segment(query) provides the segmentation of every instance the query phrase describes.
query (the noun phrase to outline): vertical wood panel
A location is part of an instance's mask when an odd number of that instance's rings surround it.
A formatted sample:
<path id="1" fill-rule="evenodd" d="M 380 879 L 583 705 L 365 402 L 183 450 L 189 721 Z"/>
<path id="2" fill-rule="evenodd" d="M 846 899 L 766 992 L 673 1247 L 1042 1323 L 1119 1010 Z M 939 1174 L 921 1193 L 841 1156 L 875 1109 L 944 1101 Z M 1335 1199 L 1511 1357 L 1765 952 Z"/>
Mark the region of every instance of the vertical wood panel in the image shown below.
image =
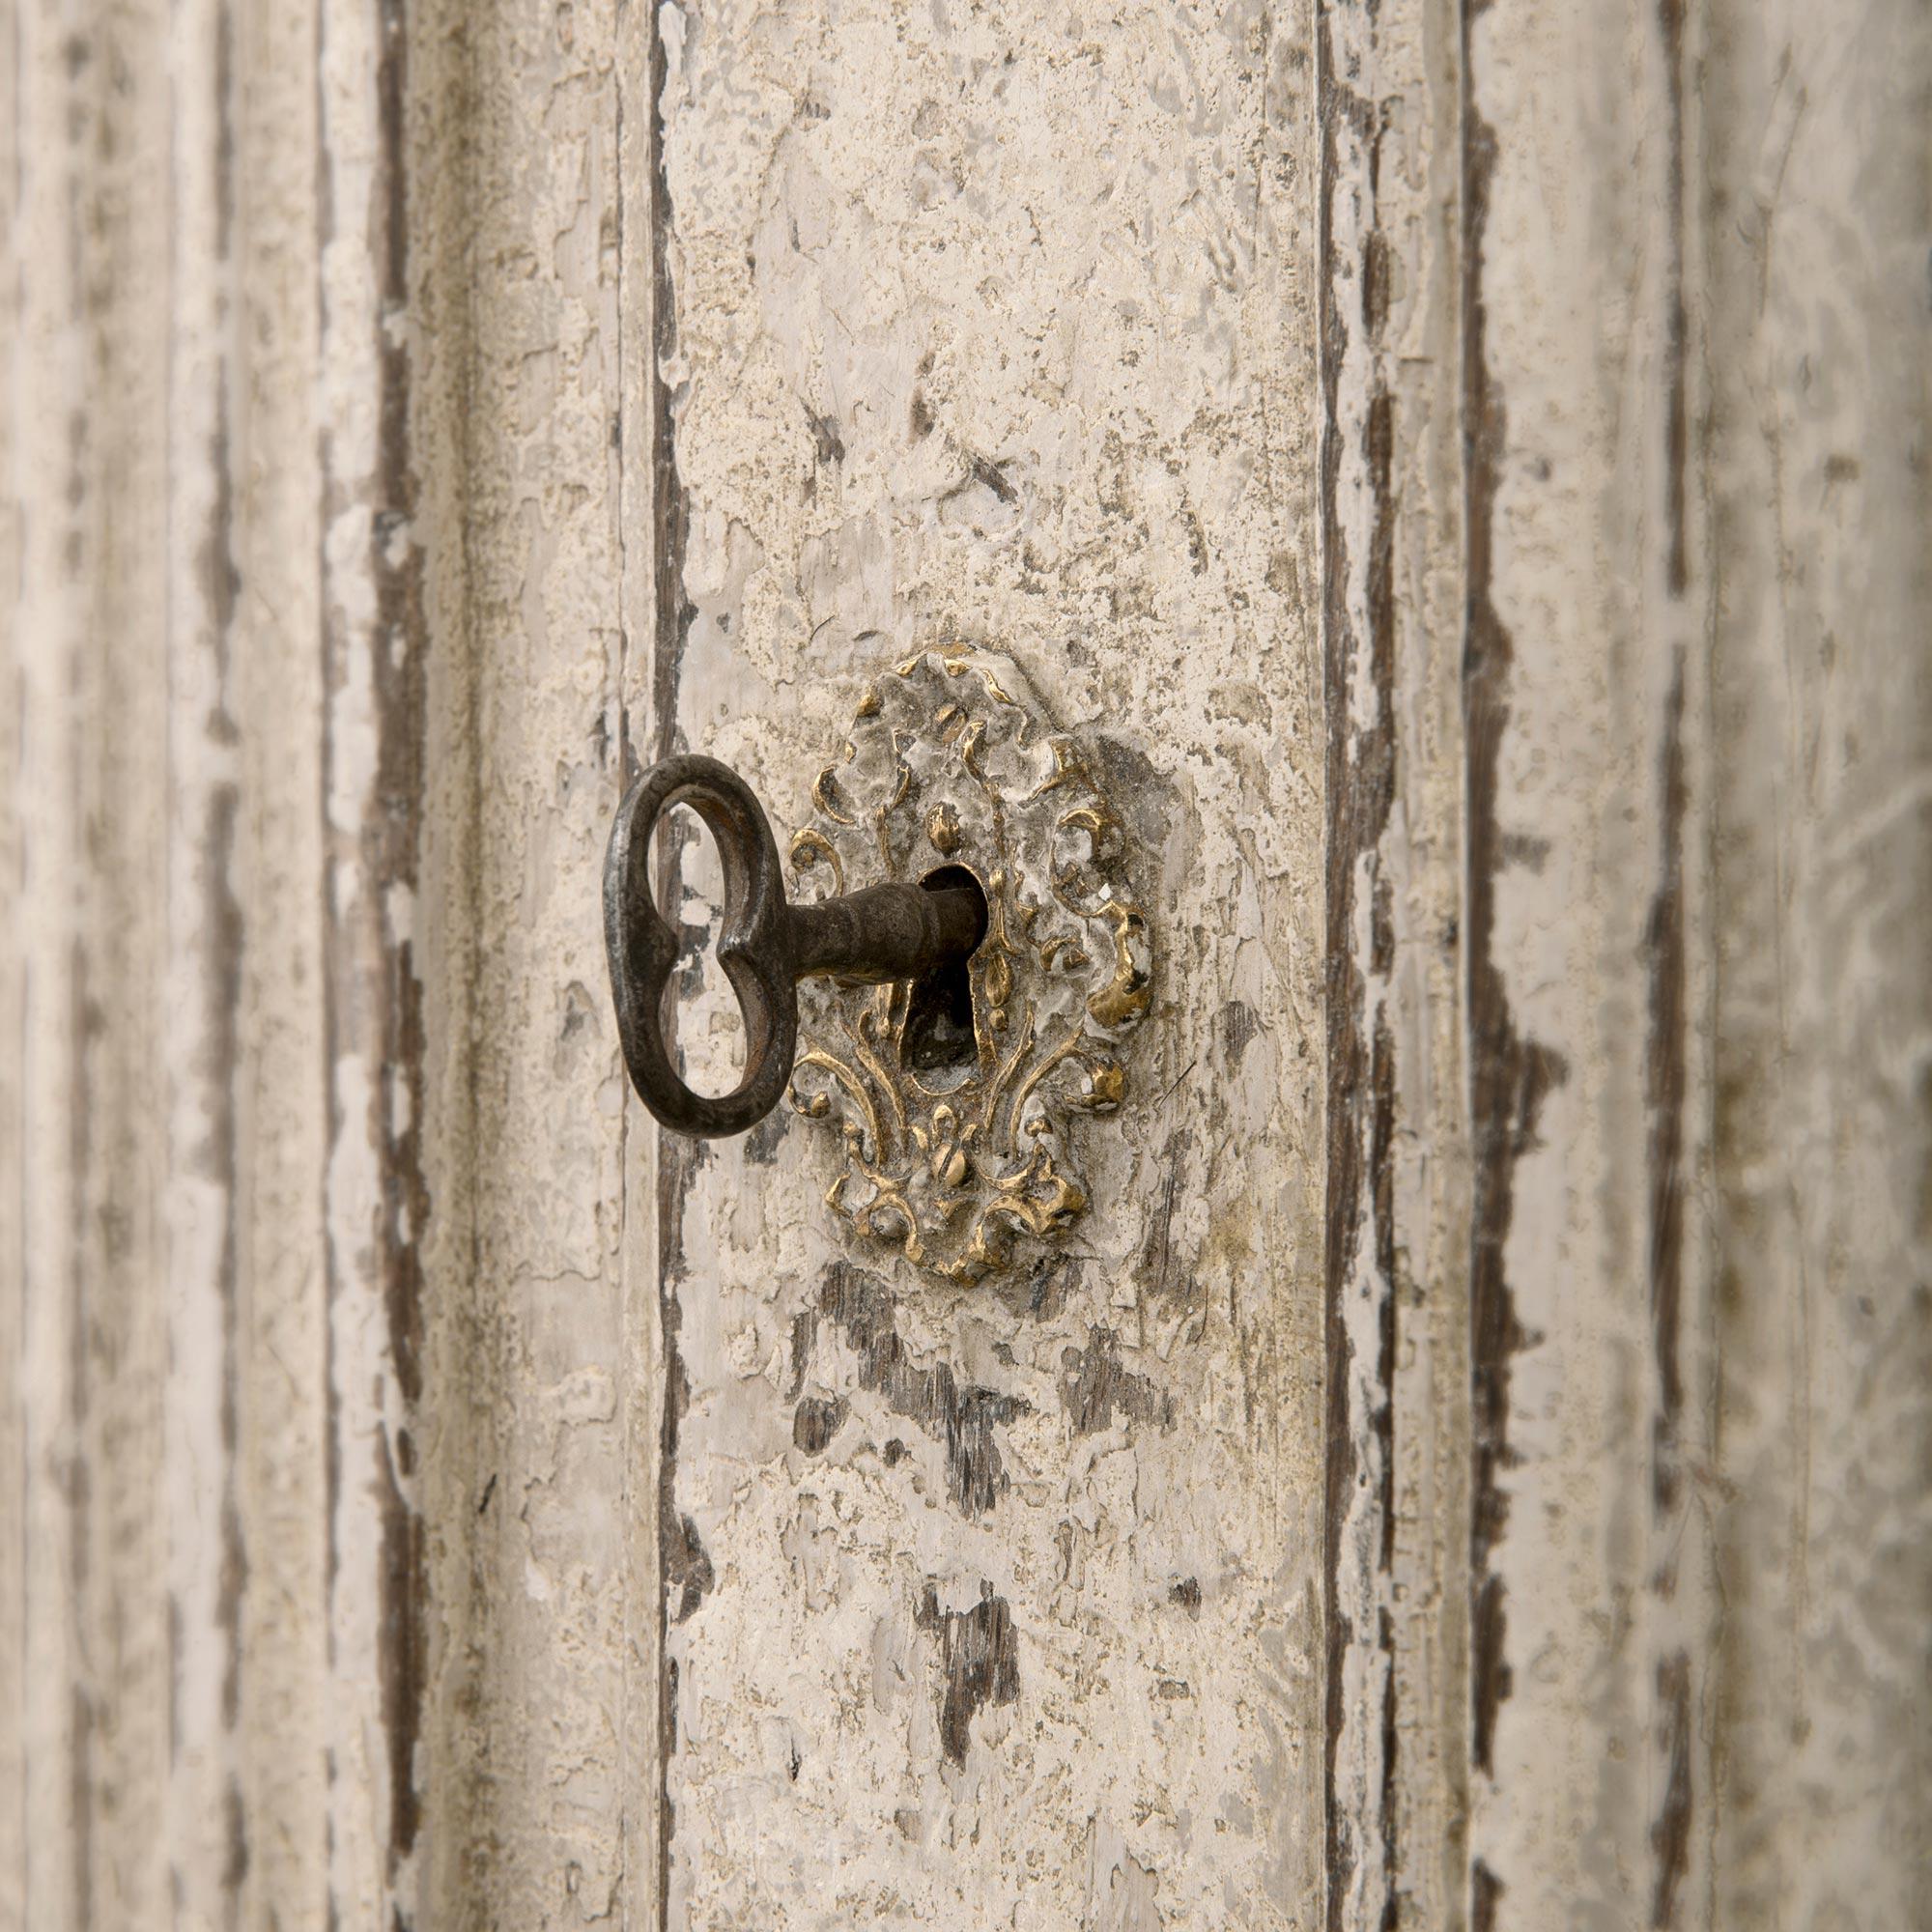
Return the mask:
<path id="1" fill-rule="evenodd" d="M 9 672 L 22 695 L 8 796 L 21 918 L 7 984 L 21 1065 L 9 1114 L 11 1362 L 9 1544 L 17 1550 L 7 1665 L 29 1704 L 6 1787 L 22 1923 L 469 1921 L 592 1909 L 618 1885 L 625 1695 L 640 1696 L 620 1563 L 634 1410 L 653 1402 L 648 1336 L 618 1332 L 619 1073 L 604 1016 L 595 886 L 617 753 L 615 11 L 546 20 L 359 2 L 304 10 L 211 4 L 170 11 L 35 8 L 19 16 L 18 206 L 9 205 Z"/>
<path id="2" fill-rule="evenodd" d="M 632 1567 L 628 1513 L 652 1465 L 637 1453 L 636 1411 L 654 1400 L 653 1353 L 627 1324 L 624 1087 L 610 1012 L 598 906 L 602 855 L 622 772 L 620 582 L 625 538 L 648 547 L 649 491 L 627 502 L 620 331 L 646 327 L 645 296 L 621 318 L 620 100 L 642 77 L 618 64 L 619 6 L 584 4 L 549 9 L 438 7 L 412 25 L 413 55 L 439 63 L 410 82 L 425 138 L 411 189 L 420 349 L 439 373 L 417 414 L 417 450 L 447 509 L 432 525 L 451 547 L 432 561 L 430 878 L 422 918 L 435 938 L 427 1002 L 438 1056 L 426 1155 L 434 1224 L 427 1327 L 434 1537 L 428 1577 L 437 1612 L 426 1775 L 435 1815 L 423 1922 L 475 1927 L 582 1922 L 625 1912 L 630 1820 L 651 1785 L 632 1773 L 627 1728 L 654 1577 Z"/>
<path id="3" fill-rule="evenodd" d="M 18 1193 L 25 1235 L 17 1282 L 21 1350 L 25 1542 L 15 1575 L 26 1616 L 19 1712 L 25 1750 L 9 1796 L 22 1834 L 4 1888 L 24 1924 L 158 1922 L 166 1913 L 170 1679 L 163 1411 L 167 1256 L 162 966 L 167 950 L 166 415 L 167 235 L 169 95 L 164 19 L 156 8 L 127 8 L 108 18 L 41 7 L 13 22 L 16 69 L 11 181 L 20 199 L 13 239 L 23 307 L 9 349 L 16 429 L 10 484 L 22 544 L 10 607 L 10 656 L 18 681 L 19 911 L 7 919 L 22 963 Z"/>
<path id="4" fill-rule="evenodd" d="M 319 341 L 316 19 L 308 7 L 254 0 L 234 10 L 229 118 L 232 128 L 232 510 L 228 538 L 236 578 L 229 672 L 240 727 L 235 889 L 243 923 L 235 1104 L 239 1206 L 240 1487 L 246 1559 L 241 1584 L 242 1708 L 237 1756 L 246 1833 L 242 1922 L 291 1925 L 326 1918 L 329 1673 L 324 1176 L 328 1133 L 323 963 L 322 530 L 317 381 Z"/>
<path id="5" fill-rule="evenodd" d="M 1329 1921 L 1344 1924 L 1912 1923 L 1927 1804 L 1923 1220 L 1923 657 L 1926 172 L 1924 24 L 1884 6 L 1802 22 L 1726 8 L 1526 9 L 1496 5 L 1322 14 L 1325 638 L 1330 675 L 1330 1406 L 1331 1516 Z M 1451 330 L 1430 303 L 1446 273 L 1459 294 Z M 1456 1611 L 1465 1537 L 1467 1623 Z"/>
<path id="6" fill-rule="evenodd" d="M 19 1420 L 18 1676 L 23 1736 L 45 1743 L 9 1796 L 19 1826 L 14 1924 L 75 1922 L 88 1876 L 82 1844 L 91 1791 L 77 1638 L 70 1607 L 86 1534 L 71 1480 L 79 1459 L 75 1353 L 80 1176 L 74 1174 L 76 1065 L 82 1047 L 71 982 L 79 915 L 66 885 L 76 874 L 79 785 L 74 701 L 79 676 L 86 482 L 69 431 L 86 377 L 79 256 L 86 103 L 62 71 L 55 21 L 21 22 L 14 176 L 20 195 L 15 228 L 21 313 L 14 354 L 33 355 L 41 382 L 12 385 L 18 400 L 13 487 L 21 530 L 13 646 L 19 700 L 20 920 L 17 923 L 20 982 L 19 1367 L 23 1397 Z"/>
<path id="7" fill-rule="evenodd" d="M 1708 1719 L 1724 1743 L 1696 1823 L 1713 1871 L 1691 1900 L 1714 1922 L 1909 1924 L 1923 1918 L 1932 1870 L 1932 1302 L 1928 1302 L 1932 878 L 1932 691 L 1926 676 L 1928 590 L 1932 590 L 1932 302 L 1925 272 L 1932 237 L 1932 28 L 1921 7 L 1878 3 L 1833 13 L 1719 4 L 1701 32 L 1702 238 L 1711 296 L 1699 338 L 1710 425 L 1699 478 L 1708 502 L 1711 573 L 1703 612 L 1716 768 L 1711 812 L 1713 960 L 1703 986 L 1713 1065 L 1716 1514 L 1723 1609 Z"/>
<path id="8" fill-rule="evenodd" d="M 1470 1151 L 1462 982 L 1463 745 L 1461 639 L 1464 580 L 1461 381 L 1459 57 L 1452 9 L 1425 4 L 1319 10 L 1323 427 L 1321 498 L 1327 756 L 1328 1233 L 1327 1237 L 1327 1924 L 1356 1927 L 1461 1923 L 1466 1887 L 1469 1425 L 1466 1273 Z"/>
<path id="9" fill-rule="evenodd" d="M 1928 582 L 1932 27 L 1908 0 L 1820 10 L 1712 0 L 1394 0 L 1094 12 L 348 0 L 22 0 L 2 14 L 0 527 L 0 1926 L 837 1924 L 1908 1926 L 1932 1880 L 1932 1373 Z M 996 1428 L 1008 1490 L 969 1520 L 928 1468 L 945 1445 L 883 1405 L 820 1308 L 843 1237 L 820 1206 L 829 1151 L 796 1122 L 701 1151 L 658 1135 L 626 1094 L 604 991 L 596 884 L 608 818 L 636 763 L 688 745 L 739 762 L 784 823 L 879 660 L 955 635 L 1013 647 L 1065 722 L 1098 737 L 1144 841 L 1162 979 L 1080 1239 L 1027 1304 L 945 1296 L 875 1263 L 906 1358 L 1030 1406 Z M 942 1609 L 965 1615 L 998 1598 L 1014 1696 L 947 1719 Z M 1063 1375 L 1102 1335 L 1158 1400 L 1089 1430 Z M 790 1412 L 804 1386 L 846 1401 L 844 1433 L 812 1448 Z M 663 887 L 699 923 L 706 872 L 690 848 Z"/>
<path id="10" fill-rule="evenodd" d="M 423 1384 L 422 1243 L 427 1211 L 419 1141 L 423 1105 L 422 990 L 413 953 L 423 798 L 424 657 L 415 473 L 409 442 L 411 385 L 409 171 L 404 122 L 412 37 L 402 7 L 368 1 L 321 9 L 319 38 L 321 484 L 325 958 L 328 1143 L 324 1188 L 328 1424 L 329 1901 L 337 1914 L 379 1899 L 384 1918 L 412 1903 L 421 1797 L 415 1754 L 426 1673 L 427 1615 L 418 1473 Z"/>
<path id="11" fill-rule="evenodd" d="M 241 1776 L 243 1581 L 247 1565 L 239 1462 L 244 1389 L 240 1332 L 241 1219 L 239 1118 L 242 958 L 249 936 L 238 892 L 241 754 L 234 656 L 240 638 L 236 550 L 237 276 L 234 14 L 217 1 L 177 9 L 170 22 L 171 165 L 169 169 L 166 512 L 167 825 L 164 1068 L 167 1117 L 165 1437 L 170 1762 L 165 1829 L 176 1922 L 238 1925 L 248 1840 Z"/>
<path id="12" fill-rule="evenodd" d="M 1 1806 L 18 1839 L 0 1885 L 0 1918 L 36 1926 L 324 1922 L 333 1857 L 341 1915 L 365 1915 L 398 1874 L 373 1856 L 352 1872 L 365 1785 L 339 1780 L 335 1819 L 326 1804 L 333 1725 L 348 1747 L 413 1640 L 408 1617 L 331 1620 L 331 1598 L 379 1596 L 383 1545 L 328 1544 L 331 1428 L 322 1220 L 327 1179 L 327 1002 L 392 1034 L 406 1016 L 400 977 L 324 983 L 323 440 L 339 449 L 381 414 L 377 358 L 321 360 L 323 171 L 318 172 L 318 19 L 303 9 L 210 3 L 167 9 L 32 6 L 8 18 L 16 68 L 8 266 L 20 313 L 9 329 L 10 675 L 19 693 L 9 809 L 20 828 L 8 922 L 22 1077 L 10 1115 L 12 1385 L 22 1390 L 10 1517 L 20 1540 L 8 1667 L 23 1692 Z M 381 572 L 337 550 L 328 562 L 338 607 L 378 609 Z M 336 1432 L 366 1441 L 386 1399 L 363 1379 L 338 1388 Z M 377 72 L 375 33 L 338 81 L 366 99 Z M 371 289 L 355 330 L 373 351 L 390 321 Z M 356 294 L 338 286 L 327 313 L 339 353 Z M 394 1137 L 379 1151 L 389 1188 L 408 1179 Z"/>
<path id="13" fill-rule="evenodd" d="M 1629 1921 L 1654 1905 L 1661 1788 L 1653 1774 L 1654 1681 L 1649 1463 L 1658 1397 L 1649 1259 L 1646 919 L 1663 887 L 1660 800 L 1676 660 L 1671 565 L 1671 101 L 1656 15 L 1649 9 L 1511 9 L 1468 14 L 1463 40 L 1463 245 L 1468 617 L 1464 638 L 1467 805 L 1466 959 L 1474 1166 L 1470 1286 L 1473 1407 L 1471 1919 L 1535 1925 L 1588 1912 Z M 1614 177 L 1595 157 L 1620 156 Z"/>
<path id="14" fill-rule="evenodd" d="M 1321 702 L 1314 651 L 1311 52 L 1301 17 L 1241 7 L 993 16 L 961 10 L 665 8 L 663 118 L 673 331 L 660 336 L 683 522 L 653 748 L 688 744 L 742 765 L 781 824 L 794 818 L 879 662 L 957 636 L 1011 647 L 1065 723 L 1093 735 L 1142 839 L 1161 981 L 1121 1122 L 1092 1134 L 1095 1211 L 1035 1295 L 946 1293 L 886 1252 L 852 1257 L 821 1202 L 836 1150 L 787 1117 L 661 1167 L 667 1320 L 668 1924 L 1284 1925 L 1308 1921 L 1321 1900 L 1320 1018 Z M 842 1260 L 870 1271 L 907 1361 L 1015 1406 L 993 1445 L 1011 1483 L 977 1517 L 947 1494 L 943 1420 L 908 1420 L 864 1385 L 863 1341 L 812 1321 Z M 1148 1404 L 1089 1431 L 1062 1378 L 1106 1332 Z M 938 1611 L 1012 1637 L 980 1709 L 955 1647 L 952 1719 Z M 816 1454 L 794 1432 L 799 1390 L 849 1404 L 845 1428 Z M 706 916 L 691 872 L 672 884 L 685 919 Z"/>

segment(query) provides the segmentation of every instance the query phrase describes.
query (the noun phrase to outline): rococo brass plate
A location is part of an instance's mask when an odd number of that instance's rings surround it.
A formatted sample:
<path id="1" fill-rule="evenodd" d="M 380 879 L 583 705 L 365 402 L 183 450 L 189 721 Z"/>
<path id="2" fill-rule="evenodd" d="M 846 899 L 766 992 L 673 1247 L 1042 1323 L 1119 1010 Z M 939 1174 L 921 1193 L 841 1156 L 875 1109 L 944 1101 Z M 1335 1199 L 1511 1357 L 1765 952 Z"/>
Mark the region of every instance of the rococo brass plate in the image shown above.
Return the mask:
<path id="1" fill-rule="evenodd" d="M 1146 918 L 1129 882 L 1126 834 L 1075 741 L 1053 727 L 1010 658 L 980 647 L 949 646 L 920 652 L 880 676 L 863 696 L 843 757 L 817 778 L 813 817 L 790 841 L 795 898 L 830 895 L 883 880 L 959 884 L 962 867 L 985 893 L 987 933 L 964 970 L 967 984 L 802 984 L 799 1048 L 790 1092 L 800 1112 L 839 1129 L 843 1165 L 825 1198 L 863 1238 L 897 1247 L 912 1264 L 957 1282 L 973 1282 L 1064 1234 L 1089 1206 L 1074 1133 L 1080 1116 L 1114 1112 L 1123 1097 L 1122 1038 L 1150 1005 L 1152 967 Z"/>

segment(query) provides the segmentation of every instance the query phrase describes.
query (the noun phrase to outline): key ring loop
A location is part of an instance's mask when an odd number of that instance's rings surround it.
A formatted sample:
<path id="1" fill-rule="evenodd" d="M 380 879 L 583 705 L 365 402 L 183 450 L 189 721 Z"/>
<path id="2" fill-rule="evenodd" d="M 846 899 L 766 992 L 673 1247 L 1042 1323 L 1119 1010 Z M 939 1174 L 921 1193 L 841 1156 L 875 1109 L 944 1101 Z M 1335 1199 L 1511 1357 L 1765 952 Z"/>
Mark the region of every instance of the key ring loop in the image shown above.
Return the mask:
<path id="1" fill-rule="evenodd" d="M 749 1130 L 777 1103 L 790 1075 L 796 1046 L 797 1008 L 787 909 L 776 842 L 762 808 L 743 780 L 723 762 L 700 754 L 684 754 L 662 761 L 643 774 L 624 799 L 612 827 L 604 871 L 605 934 L 621 1045 L 632 1082 L 657 1119 L 678 1132 L 709 1139 Z M 703 819 L 719 849 L 724 879 L 724 909 L 718 952 L 739 1003 L 746 1029 L 746 1068 L 737 1088 L 722 1097 L 699 1094 L 687 1086 L 674 1067 L 666 1036 L 679 939 L 656 905 L 649 875 L 651 833 L 662 812 L 678 804 L 689 805 Z"/>

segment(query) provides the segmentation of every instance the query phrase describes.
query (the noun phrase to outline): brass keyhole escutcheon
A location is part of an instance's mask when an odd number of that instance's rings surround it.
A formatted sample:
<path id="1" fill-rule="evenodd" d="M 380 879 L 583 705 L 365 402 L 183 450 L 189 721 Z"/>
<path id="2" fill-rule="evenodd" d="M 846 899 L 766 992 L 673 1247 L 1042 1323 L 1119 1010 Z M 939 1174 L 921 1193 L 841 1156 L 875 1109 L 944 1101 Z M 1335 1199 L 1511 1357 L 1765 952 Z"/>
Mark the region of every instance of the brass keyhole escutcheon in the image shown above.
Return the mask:
<path id="1" fill-rule="evenodd" d="M 812 816 L 790 839 L 791 896 L 763 810 L 738 775 L 708 757 L 668 759 L 643 775 L 620 807 L 606 864 L 604 916 L 619 1031 L 634 1085 L 658 1119 L 680 1133 L 735 1135 L 762 1119 L 789 1084 L 798 1111 L 838 1129 L 840 1164 L 825 1198 L 864 1243 L 896 1248 L 915 1266 L 968 1283 L 1064 1235 L 1090 1205 L 1076 1143 L 1082 1119 L 1115 1112 L 1125 1094 L 1124 1042 L 1151 1004 L 1153 967 L 1147 922 L 1132 885 L 1128 834 L 1076 739 L 1055 727 L 1009 657 L 967 645 L 922 650 L 882 673 L 863 695 L 843 753 L 816 776 Z M 748 1061 L 737 1090 L 714 1098 L 693 1093 L 671 1065 L 665 1027 L 677 942 L 650 895 L 646 853 L 652 824 L 679 802 L 700 812 L 724 860 L 725 901 L 719 953 L 745 1014 Z"/>

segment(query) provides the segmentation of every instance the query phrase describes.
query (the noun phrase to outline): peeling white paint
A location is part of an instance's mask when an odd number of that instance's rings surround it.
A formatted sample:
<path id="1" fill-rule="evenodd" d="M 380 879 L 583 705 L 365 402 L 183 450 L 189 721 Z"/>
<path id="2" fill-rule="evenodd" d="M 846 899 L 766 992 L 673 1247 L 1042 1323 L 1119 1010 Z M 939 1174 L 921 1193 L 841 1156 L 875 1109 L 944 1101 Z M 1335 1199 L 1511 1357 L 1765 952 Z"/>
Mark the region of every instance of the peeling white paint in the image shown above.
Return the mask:
<path id="1" fill-rule="evenodd" d="M 1883 0 L 1849 24 L 1833 10 L 1494 3 L 985 14 L 955 4 L 656 10 L 675 344 L 653 371 L 652 9 L 587 0 L 538 11 L 370 0 L 17 9 L 0 40 L 0 1928 L 341 1922 L 539 1926 L 1907 1925 L 1932 1766 L 1926 1671 L 1923 10 Z M 956 1441 L 878 1372 L 878 1339 L 825 1286 L 844 1258 L 813 1137 L 774 1124 L 706 1153 L 672 1223 L 660 1223 L 660 1148 L 628 1102 L 610 1024 L 595 899 L 624 760 L 666 731 L 742 765 L 782 826 L 876 663 L 904 643 L 979 637 L 1017 652 L 1065 724 L 1104 741 L 1151 853 L 1164 1003 L 1138 1040 L 1127 1106 L 1095 1127 L 1096 1208 L 1038 1308 L 882 1274 L 905 1365 L 1025 1403 L 987 1430 L 1006 1487 L 967 1513 Z M 1491 804 L 1495 962 L 1512 1026 L 1564 1057 L 1523 1148 L 1505 1247 L 1509 1516 L 1483 1574 L 1503 1587 L 1505 1691 L 1488 1764 L 1472 1759 L 1472 1232 L 1492 1116 L 1472 1120 L 1470 578 L 1483 440 L 1468 416 L 1474 298 L 1502 405 L 1488 595 L 1514 637 Z M 1351 1621 L 1332 1658 L 1322 1572 L 1328 705 L 1393 747 L 1387 821 L 1335 876 L 1350 888 L 1362 1026 L 1387 1030 L 1391 1260 L 1364 1236 L 1336 1272 L 1350 1483 L 1338 1517 L 1333 1603 Z M 1659 909 L 1674 875 L 1684 970 L 1676 1416 L 1665 1428 L 1655 1292 Z M 689 502 L 675 718 L 655 714 L 655 376 Z M 1011 1691 L 948 1719 L 944 1666 L 997 1598 L 1009 1621 Z M 1672 589 L 1671 278 L 1687 292 L 1685 580 Z M 684 1014 L 705 1079 L 729 1080 L 741 1027 L 709 978 Z M 384 1538 L 419 1525 L 427 1598 L 402 1617 L 386 1598 Z M 1322 254 L 1324 78 L 1357 102 Z M 1118 1387 L 1075 1427 L 1069 1359 L 1112 1330 Z M 398 1250 L 421 1257 L 422 1397 L 385 1271 Z M 1324 687 L 1323 627 L 1388 623 L 1389 683 L 1359 650 Z M 422 670 L 421 765 L 401 773 L 383 699 Z M 667 1500 L 658 1489 L 671 1340 L 691 1377 Z M 419 1731 L 398 1723 L 401 1631 L 426 1643 Z M 407 514 L 384 384 L 406 366 Z M 1674 865 L 1663 761 L 1673 727 L 1687 793 Z M 397 181 L 401 299 L 373 237 Z M 658 1269 L 675 1252 L 680 1328 L 659 1330 Z M 1379 395 L 1391 494 L 1378 501 L 1368 425 Z M 676 1751 L 663 1762 L 660 1690 L 675 1664 Z M 684 883 L 694 923 L 718 896 L 693 853 Z M 1324 453 L 1345 557 L 1321 550 Z"/>

